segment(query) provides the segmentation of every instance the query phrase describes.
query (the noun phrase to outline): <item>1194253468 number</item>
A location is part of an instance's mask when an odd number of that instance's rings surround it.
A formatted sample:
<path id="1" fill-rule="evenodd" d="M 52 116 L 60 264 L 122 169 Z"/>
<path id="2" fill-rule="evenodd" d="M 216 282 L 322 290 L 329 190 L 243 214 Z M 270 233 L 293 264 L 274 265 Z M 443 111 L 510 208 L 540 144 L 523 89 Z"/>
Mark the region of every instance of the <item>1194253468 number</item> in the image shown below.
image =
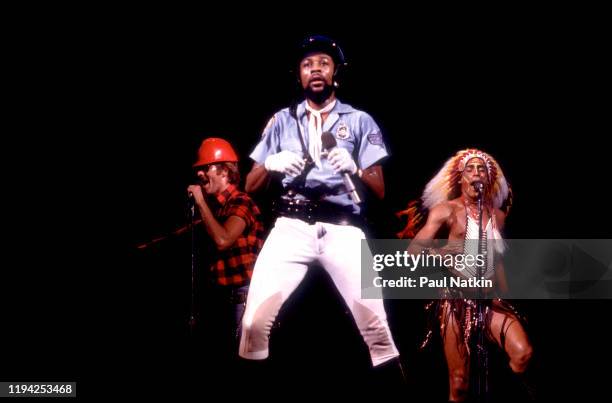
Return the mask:
<path id="1" fill-rule="evenodd" d="M 73 394 L 73 388 L 72 384 L 8 384 L 8 395 L 29 394 Z"/>

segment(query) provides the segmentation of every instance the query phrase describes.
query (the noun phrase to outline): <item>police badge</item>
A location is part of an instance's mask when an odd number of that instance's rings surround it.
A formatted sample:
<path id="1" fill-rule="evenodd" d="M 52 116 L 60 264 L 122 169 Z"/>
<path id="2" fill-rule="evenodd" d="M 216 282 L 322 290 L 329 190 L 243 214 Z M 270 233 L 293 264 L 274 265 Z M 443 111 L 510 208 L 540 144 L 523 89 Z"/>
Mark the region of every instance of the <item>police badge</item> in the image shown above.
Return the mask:
<path id="1" fill-rule="evenodd" d="M 338 128 L 336 132 L 336 137 L 339 139 L 344 140 L 349 139 L 350 135 L 348 127 L 345 123 L 340 123 Z"/>

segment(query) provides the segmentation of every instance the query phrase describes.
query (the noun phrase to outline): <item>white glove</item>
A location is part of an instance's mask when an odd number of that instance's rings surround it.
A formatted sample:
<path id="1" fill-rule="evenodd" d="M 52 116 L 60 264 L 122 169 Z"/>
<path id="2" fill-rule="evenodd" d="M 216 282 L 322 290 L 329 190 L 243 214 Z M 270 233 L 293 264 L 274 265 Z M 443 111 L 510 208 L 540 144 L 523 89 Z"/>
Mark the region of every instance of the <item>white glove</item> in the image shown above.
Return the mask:
<path id="1" fill-rule="evenodd" d="M 334 173 L 347 172 L 354 175 L 357 171 L 357 167 L 352 157 L 347 149 L 339 147 L 334 147 L 329 153 L 327 158 L 330 163 L 336 172 Z"/>
<path id="2" fill-rule="evenodd" d="M 295 153 L 287 150 L 274 154 L 267 157 L 264 163 L 266 170 L 279 172 L 293 177 L 298 176 L 302 171 L 304 169 L 305 163 L 302 158 Z"/>

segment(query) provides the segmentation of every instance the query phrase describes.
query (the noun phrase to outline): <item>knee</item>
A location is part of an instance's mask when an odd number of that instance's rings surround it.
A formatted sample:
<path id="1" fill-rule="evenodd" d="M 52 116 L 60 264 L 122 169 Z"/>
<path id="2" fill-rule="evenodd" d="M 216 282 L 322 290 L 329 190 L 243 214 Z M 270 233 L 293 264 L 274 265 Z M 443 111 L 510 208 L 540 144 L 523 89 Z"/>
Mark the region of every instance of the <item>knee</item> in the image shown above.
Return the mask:
<path id="1" fill-rule="evenodd" d="M 388 327 L 379 323 L 377 325 L 361 331 L 362 336 L 369 349 L 373 365 L 376 366 L 394 357 L 398 357 L 399 353 L 395 345 Z"/>
<path id="2" fill-rule="evenodd" d="M 527 343 L 514 345 L 510 357 L 510 365 L 512 370 L 516 373 L 521 373 L 525 371 L 530 361 L 533 354 L 533 349 L 531 345 Z"/>
<path id="3" fill-rule="evenodd" d="M 248 306 L 242 321 L 242 336 L 241 345 L 249 351 L 263 351 L 267 350 L 269 337 L 271 328 L 282 302 L 281 294 L 277 293 L 266 300 L 257 306 Z"/>
<path id="4" fill-rule="evenodd" d="M 351 309 L 356 322 L 362 337 L 369 349 L 373 365 L 377 366 L 394 357 L 400 356 L 393 341 L 383 308 L 380 313 L 374 311 L 379 307 L 372 304 L 372 306 L 367 306 L 360 301 L 356 301 Z M 380 307 L 382 308 L 382 301 L 380 301 Z"/>
<path id="5" fill-rule="evenodd" d="M 242 333 L 252 339 L 253 338 L 260 339 L 265 333 L 267 337 L 266 331 L 265 322 L 262 318 L 253 318 L 249 320 L 245 317 L 242 321 Z"/>

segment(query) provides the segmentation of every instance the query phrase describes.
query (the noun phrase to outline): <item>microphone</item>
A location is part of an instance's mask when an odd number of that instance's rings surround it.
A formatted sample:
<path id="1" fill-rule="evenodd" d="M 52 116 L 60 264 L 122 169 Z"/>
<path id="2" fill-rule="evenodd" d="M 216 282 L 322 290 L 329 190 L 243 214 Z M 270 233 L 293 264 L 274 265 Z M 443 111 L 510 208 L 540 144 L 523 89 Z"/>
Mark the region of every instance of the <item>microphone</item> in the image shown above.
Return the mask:
<path id="1" fill-rule="evenodd" d="M 362 201 L 356 190 L 353 182 L 348 172 L 341 172 L 341 174 L 344 184 L 352 199 L 356 204 L 360 204 Z M 337 144 L 336 140 L 332 133 L 328 131 L 322 133 L 321 139 L 322 141 L 322 148 L 327 152 L 331 151 Z"/>
<path id="2" fill-rule="evenodd" d="M 189 192 L 189 194 L 187 198 L 187 207 L 189 210 L 190 215 L 191 213 L 191 219 L 192 217 L 192 220 L 195 215 L 195 197 L 193 197 L 193 193 Z"/>
<path id="3" fill-rule="evenodd" d="M 188 207 L 192 217 L 195 215 L 195 200 L 194 196 L 192 192 L 189 192 L 188 195 Z"/>
<path id="4" fill-rule="evenodd" d="M 476 181 L 472 183 L 472 185 L 478 193 L 482 194 L 482 193 L 484 189 L 484 184 L 480 181 Z"/>

